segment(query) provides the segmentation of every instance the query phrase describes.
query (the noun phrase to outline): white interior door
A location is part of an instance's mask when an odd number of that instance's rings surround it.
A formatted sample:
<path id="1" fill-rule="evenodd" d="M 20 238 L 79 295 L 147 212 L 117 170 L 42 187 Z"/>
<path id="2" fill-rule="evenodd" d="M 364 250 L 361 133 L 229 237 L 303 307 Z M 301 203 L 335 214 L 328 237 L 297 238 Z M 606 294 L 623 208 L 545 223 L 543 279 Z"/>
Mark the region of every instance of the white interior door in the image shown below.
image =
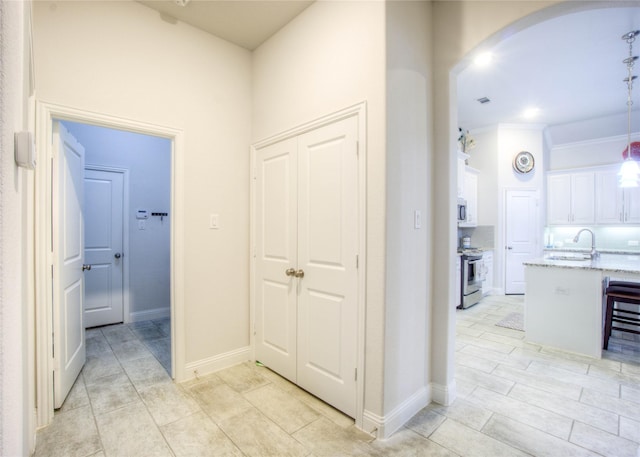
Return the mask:
<path id="1" fill-rule="evenodd" d="M 505 228 L 506 238 L 505 263 L 505 294 L 525 294 L 525 279 L 523 262 L 533 259 L 538 255 L 537 248 L 537 232 L 538 228 L 537 215 L 537 192 L 533 190 L 508 190 L 506 194 L 505 211 L 505 218 L 506 224 Z"/>
<path id="2" fill-rule="evenodd" d="M 338 409 L 353 417 L 356 413 L 357 322 L 358 316 L 358 196 L 357 117 L 350 117 L 304 134 L 258 150 L 256 154 L 255 231 L 255 307 L 256 359 Z"/>
<path id="3" fill-rule="evenodd" d="M 297 267 L 297 152 L 297 140 L 293 138 L 258 150 L 256 156 L 256 190 L 255 209 L 256 241 L 255 315 L 256 328 L 255 343 L 256 359 L 293 382 L 296 382 L 296 325 L 297 321 L 296 282 L 289 270 Z"/>
<path id="4" fill-rule="evenodd" d="M 298 149 L 298 269 L 304 271 L 304 277 L 299 278 L 298 315 L 298 384 L 305 389 L 354 418 L 356 407 L 357 298 L 358 210 L 357 139 L 357 118 L 352 117 L 299 136 Z"/>
<path id="5" fill-rule="evenodd" d="M 54 191 L 52 202 L 54 271 L 54 296 L 53 303 L 54 329 L 54 408 L 60 408 L 84 364 L 86 359 L 83 317 L 84 271 L 83 253 L 84 249 L 83 234 L 83 195 L 84 149 L 69 133 L 63 125 L 56 121 L 53 125 L 54 153 L 53 179 Z"/>
<path id="6" fill-rule="evenodd" d="M 123 322 L 123 218 L 124 196 L 124 174 L 120 172 L 86 168 L 84 176 L 85 203 L 84 207 L 85 229 L 85 263 L 91 265 L 91 270 L 85 272 L 84 326 L 86 328 Z"/>

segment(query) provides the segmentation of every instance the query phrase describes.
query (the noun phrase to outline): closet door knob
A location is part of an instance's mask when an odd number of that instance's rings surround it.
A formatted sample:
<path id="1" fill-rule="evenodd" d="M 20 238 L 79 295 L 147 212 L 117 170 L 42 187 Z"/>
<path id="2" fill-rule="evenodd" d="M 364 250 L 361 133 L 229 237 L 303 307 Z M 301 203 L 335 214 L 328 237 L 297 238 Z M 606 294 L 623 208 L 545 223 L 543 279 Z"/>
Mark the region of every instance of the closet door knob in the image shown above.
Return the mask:
<path id="1" fill-rule="evenodd" d="M 85 264 L 83 264 L 82 267 L 82 271 L 89 270 L 91 270 L 91 265 Z"/>
<path id="2" fill-rule="evenodd" d="M 304 271 L 301 269 L 300 269 L 296 271 L 295 272 L 294 276 L 297 278 L 303 278 L 304 276 Z"/>
<path id="3" fill-rule="evenodd" d="M 296 274 L 296 270 L 294 268 L 290 268 L 286 270 L 285 273 L 288 276 L 294 276 Z"/>
<path id="4" fill-rule="evenodd" d="M 121 254 L 120 253 L 117 253 L 113 256 L 117 259 L 120 259 L 121 258 Z"/>

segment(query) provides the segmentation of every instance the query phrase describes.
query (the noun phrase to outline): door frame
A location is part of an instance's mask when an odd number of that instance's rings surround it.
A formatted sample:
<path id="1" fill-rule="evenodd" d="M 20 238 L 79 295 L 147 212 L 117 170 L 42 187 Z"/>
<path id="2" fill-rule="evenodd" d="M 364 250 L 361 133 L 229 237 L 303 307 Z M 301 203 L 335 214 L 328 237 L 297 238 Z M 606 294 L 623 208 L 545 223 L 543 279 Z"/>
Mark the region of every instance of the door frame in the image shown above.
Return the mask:
<path id="1" fill-rule="evenodd" d="M 142 122 L 36 100 L 36 137 L 38 165 L 35 169 L 35 249 L 34 253 L 35 267 L 35 339 L 36 427 L 45 426 L 53 420 L 54 410 L 53 385 L 53 332 L 52 299 L 53 281 L 52 274 L 53 254 L 51 250 L 52 201 L 52 160 L 53 124 L 54 120 L 78 122 L 103 127 L 166 138 L 171 140 L 171 215 L 171 275 L 170 284 L 171 294 L 172 378 L 179 380 L 185 379 L 184 282 L 184 228 L 183 224 L 184 174 L 184 135 L 182 130 Z"/>
<path id="2" fill-rule="evenodd" d="M 364 411 L 365 346 L 366 283 L 366 202 L 366 169 L 367 163 L 366 150 L 366 102 L 362 102 L 290 129 L 255 143 L 250 148 L 250 241 L 251 245 L 250 256 L 250 343 L 252 360 L 255 360 L 255 330 L 256 240 L 255 226 L 257 161 L 256 160 L 257 150 L 273 144 L 305 133 L 335 122 L 354 116 L 358 119 L 358 164 L 357 168 L 358 190 L 358 253 L 357 318 L 357 342 L 356 355 L 357 359 L 356 400 L 356 412 L 355 423 L 357 427 L 363 429 Z"/>
<path id="3" fill-rule="evenodd" d="M 118 173 L 123 174 L 123 222 L 122 226 L 123 232 L 123 240 L 122 250 L 124 254 L 122 258 L 123 276 L 123 323 L 130 323 L 130 304 L 129 287 L 130 283 L 129 266 L 129 219 L 127 216 L 130 210 L 129 203 L 129 186 L 130 170 L 124 168 L 120 168 L 107 165 L 101 165 L 85 164 L 85 170 L 91 170 Z"/>

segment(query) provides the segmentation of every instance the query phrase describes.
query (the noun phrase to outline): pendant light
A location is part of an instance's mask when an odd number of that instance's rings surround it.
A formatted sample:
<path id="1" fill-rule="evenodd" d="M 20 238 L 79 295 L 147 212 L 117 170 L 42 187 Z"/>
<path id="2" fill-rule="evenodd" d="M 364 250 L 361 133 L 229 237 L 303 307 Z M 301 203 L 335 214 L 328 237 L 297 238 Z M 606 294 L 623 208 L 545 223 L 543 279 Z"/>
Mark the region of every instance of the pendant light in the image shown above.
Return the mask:
<path id="1" fill-rule="evenodd" d="M 631 137 L 631 131 L 632 95 L 633 81 L 638 77 L 632 74 L 633 67 L 638 57 L 633 55 L 633 46 L 636 36 L 640 34 L 640 31 L 636 30 L 625 34 L 621 37 L 629 44 L 629 57 L 623 60 L 627 67 L 628 75 L 624 80 L 627 83 L 628 93 L 627 105 L 628 109 L 628 125 L 627 148 L 623 153 L 623 157 L 626 155 L 618 174 L 620 187 L 638 187 L 640 179 L 640 168 L 633 157 Z"/>

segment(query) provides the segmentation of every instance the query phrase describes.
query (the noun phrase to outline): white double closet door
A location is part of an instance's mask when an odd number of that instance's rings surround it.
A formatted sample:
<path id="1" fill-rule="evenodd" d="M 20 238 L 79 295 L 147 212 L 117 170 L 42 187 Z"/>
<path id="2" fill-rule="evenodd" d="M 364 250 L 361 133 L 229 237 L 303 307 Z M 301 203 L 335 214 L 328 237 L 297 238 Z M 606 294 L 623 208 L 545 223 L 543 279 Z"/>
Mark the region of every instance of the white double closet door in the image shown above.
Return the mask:
<path id="1" fill-rule="evenodd" d="M 357 117 L 353 116 L 263 148 L 256 150 L 255 223 L 256 258 L 255 267 L 255 347 L 257 360 L 321 399 L 354 418 L 356 410 L 358 234 L 358 184 Z"/>

